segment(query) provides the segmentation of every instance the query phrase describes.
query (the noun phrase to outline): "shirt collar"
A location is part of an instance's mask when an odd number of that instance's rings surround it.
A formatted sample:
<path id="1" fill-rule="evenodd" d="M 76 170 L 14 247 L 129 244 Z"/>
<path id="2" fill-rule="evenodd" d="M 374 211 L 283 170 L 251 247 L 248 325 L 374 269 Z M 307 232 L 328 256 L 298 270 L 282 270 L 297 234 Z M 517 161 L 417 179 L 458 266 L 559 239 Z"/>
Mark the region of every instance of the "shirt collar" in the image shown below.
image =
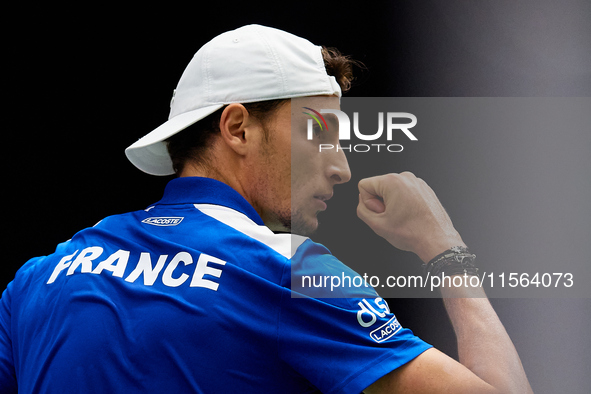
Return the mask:
<path id="1" fill-rule="evenodd" d="M 163 197 L 156 205 L 193 204 L 213 204 L 228 207 L 247 215 L 251 220 L 260 225 L 265 225 L 259 215 L 246 199 L 235 190 L 224 183 L 210 178 L 198 177 L 182 177 L 171 180 L 166 186 Z"/>

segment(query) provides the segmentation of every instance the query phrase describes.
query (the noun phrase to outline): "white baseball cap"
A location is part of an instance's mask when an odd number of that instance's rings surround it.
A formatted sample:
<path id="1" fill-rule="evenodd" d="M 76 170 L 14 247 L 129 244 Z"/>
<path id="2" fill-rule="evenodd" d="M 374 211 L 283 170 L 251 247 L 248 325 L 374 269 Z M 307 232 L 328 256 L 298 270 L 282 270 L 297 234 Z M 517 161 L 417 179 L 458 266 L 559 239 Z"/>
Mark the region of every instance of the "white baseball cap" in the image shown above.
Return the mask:
<path id="1" fill-rule="evenodd" d="M 184 71 L 174 92 L 168 121 L 140 139 L 125 150 L 126 156 L 140 170 L 153 175 L 172 175 L 174 171 L 165 140 L 217 110 L 227 104 L 256 102 L 269 100 L 318 95 L 334 95 L 341 96 L 341 90 L 334 77 L 328 75 L 325 68 L 320 46 L 316 46 L 307 40 L 281 30 L 258 25 L 247 25 L 232 31 L 226 32 L 214 38 L 199 49 Z"/>

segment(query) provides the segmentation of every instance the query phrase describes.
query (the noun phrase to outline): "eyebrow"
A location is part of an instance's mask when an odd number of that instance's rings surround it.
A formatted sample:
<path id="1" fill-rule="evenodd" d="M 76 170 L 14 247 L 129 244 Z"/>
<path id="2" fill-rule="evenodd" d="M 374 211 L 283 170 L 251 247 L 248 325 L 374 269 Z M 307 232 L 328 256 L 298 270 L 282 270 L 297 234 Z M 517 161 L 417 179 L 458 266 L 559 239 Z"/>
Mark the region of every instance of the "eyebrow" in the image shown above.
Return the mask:
<path id="1" fill-rule="evenodd" d="M 327 114 L 323 114 L 323 115 L 327 121 L 329 121 L 332 123 L 338 123 L 338 117 L 333 113 L 325 113 Z"/>

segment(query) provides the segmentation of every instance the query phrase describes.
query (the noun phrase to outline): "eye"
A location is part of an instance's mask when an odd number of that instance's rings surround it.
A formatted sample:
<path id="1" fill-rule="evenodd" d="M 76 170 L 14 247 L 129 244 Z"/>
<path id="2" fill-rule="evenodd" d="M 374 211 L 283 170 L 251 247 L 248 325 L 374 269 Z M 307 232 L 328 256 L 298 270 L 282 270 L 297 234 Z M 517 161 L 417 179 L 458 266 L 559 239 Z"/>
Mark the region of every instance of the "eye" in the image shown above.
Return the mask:
<path id="1" fill-rule="evenodd" d="M 313 128 L 313 132 L 315 137 L 319 137 L 322 130 L 321 130 L 320 126 L 316 125 L 314 125 Z"/>
<path id="2" fill-rule="evenodd" d="M 306 132 L 308 140 L 317 139 L 322 138 L 324 134 L 323 133 L 323 128 L 318 123 L 314 122 L 311 119 L 307 122 L 306 127 Z"/>

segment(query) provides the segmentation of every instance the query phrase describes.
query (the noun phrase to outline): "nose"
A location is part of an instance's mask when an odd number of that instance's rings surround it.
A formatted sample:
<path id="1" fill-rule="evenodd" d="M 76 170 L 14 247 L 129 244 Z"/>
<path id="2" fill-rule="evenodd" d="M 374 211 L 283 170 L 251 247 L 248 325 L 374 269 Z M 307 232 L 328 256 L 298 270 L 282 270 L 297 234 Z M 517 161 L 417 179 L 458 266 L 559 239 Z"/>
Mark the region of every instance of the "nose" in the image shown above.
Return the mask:
<path id="1" fill-rule="evenodd" d="M 339 150 L 335 152 L 331 152 L 328 156 L 330 156 L 330 161 L 328 167 L 328 171 L 327 176 L 336 184 L 341 184 L 350 181 L 351 177 L 351 172 L 349 167 L 347 158 L 342 150 Z"/>

